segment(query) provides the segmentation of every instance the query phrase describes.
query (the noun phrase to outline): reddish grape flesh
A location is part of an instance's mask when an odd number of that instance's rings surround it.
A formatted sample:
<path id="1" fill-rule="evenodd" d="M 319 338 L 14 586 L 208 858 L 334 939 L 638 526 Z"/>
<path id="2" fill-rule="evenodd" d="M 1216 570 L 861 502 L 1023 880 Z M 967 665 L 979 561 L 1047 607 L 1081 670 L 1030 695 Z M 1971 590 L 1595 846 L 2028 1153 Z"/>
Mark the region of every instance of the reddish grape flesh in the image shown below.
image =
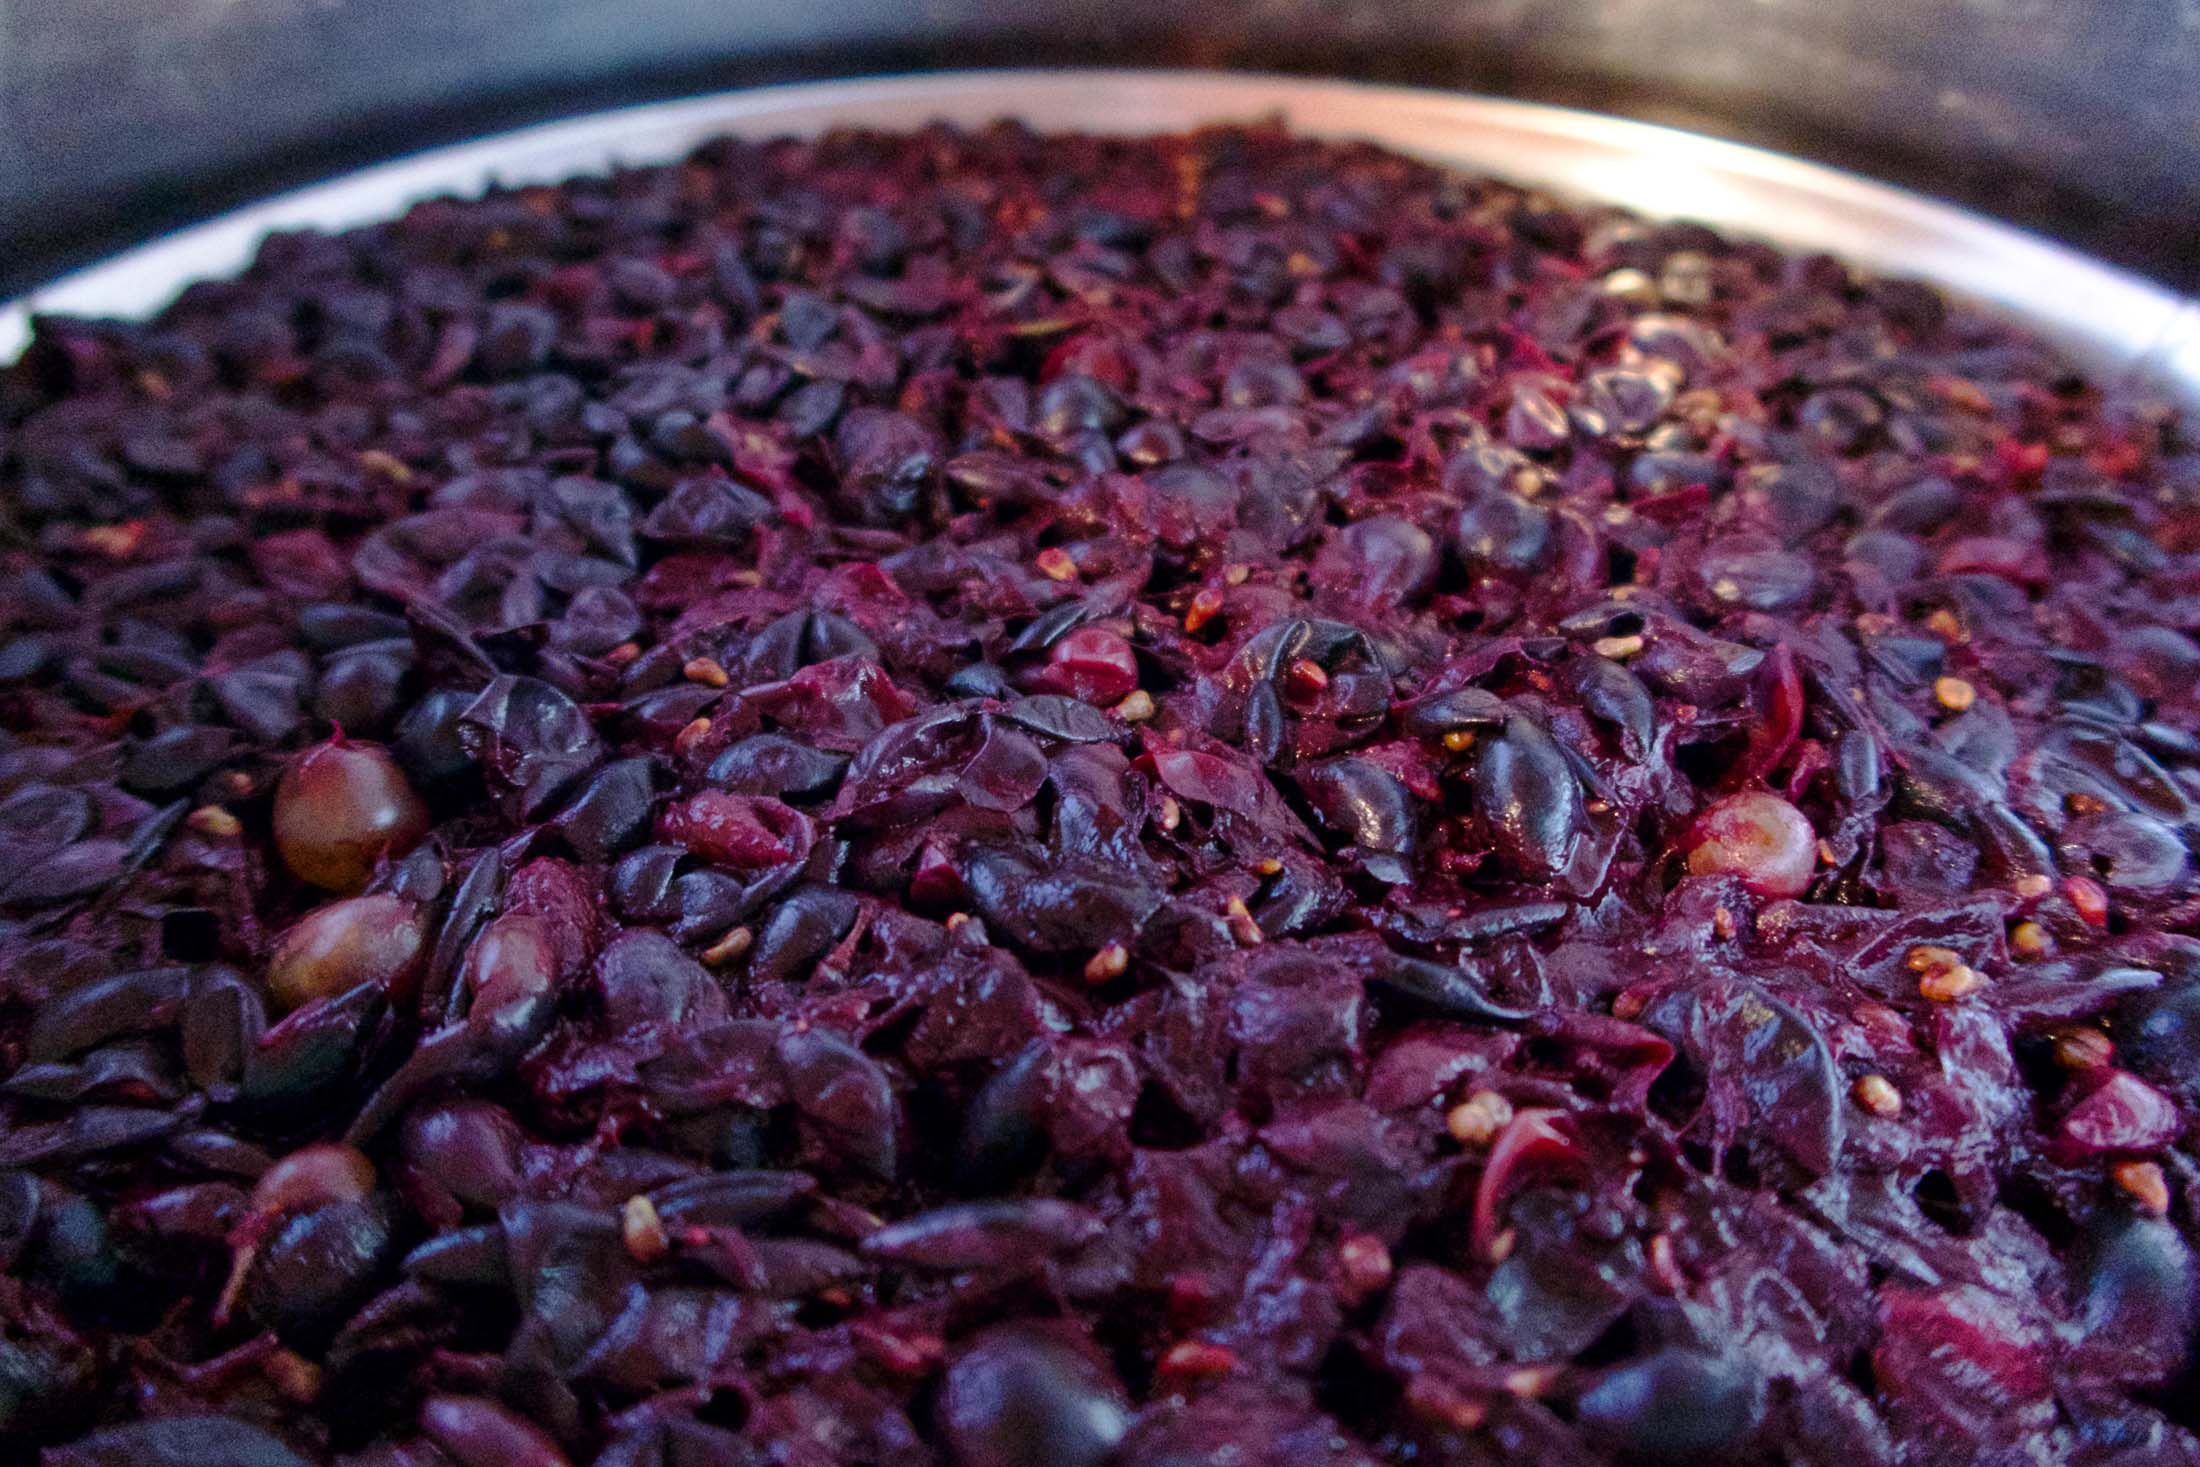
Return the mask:
<path id="1" fill-rule="evenodd" d="M 681 164 L 444 201 L 344 235 L 288 234 L 145 324 L 46 319 L 0 397 L 0 1440 L 43 1467 L 203 1461 L 254 1467 L 730 1467 L 1485 1463 L 2200 1464 L 2193 1127 L 2200 1094 L 2200 439 L 2139 383 L 2095 385 L 2024 333 L 1915 284 L 1263 127 L 1145 140 L 1042 136 L 1007 126 L 707 145 Z"/>

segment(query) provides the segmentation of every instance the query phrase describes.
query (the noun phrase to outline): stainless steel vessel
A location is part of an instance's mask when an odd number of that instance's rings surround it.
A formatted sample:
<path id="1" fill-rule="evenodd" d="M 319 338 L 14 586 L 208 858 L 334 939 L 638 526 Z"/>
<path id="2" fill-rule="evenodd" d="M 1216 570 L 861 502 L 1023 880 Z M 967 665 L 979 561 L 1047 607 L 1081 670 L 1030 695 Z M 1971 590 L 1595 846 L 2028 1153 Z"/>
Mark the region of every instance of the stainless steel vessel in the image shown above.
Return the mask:
<path id="1" fill-rule="evenodd" d="M 1555 107 L 1410 88 L 1208 72 L 1006 71 L 941 74 L 755 89 L 604 112 L 419 154 L 266 200 L 131 250 L 44 286 L 0 309 L 0 360 L 21 349 L 32 312 L 135 315 L 153 311 L 190 280 L 237 271 L 270 230 L 333 229 L 386 217 L 425 196 L 476 192 L 494 183 L 542 182 L 625 163 L 665 162 L 715 134 L 807 133 L 838 125 L 905 127 L 940 118 L 972 125 L 1011 115 L 1043 128 L 1152 132 L 1276 114 L 1306 133 L 1367 139 L 1439 162 L 1663 216 L 1691 218 L 1793 247 L 1827 250 L 1871 269 L 1926 278 L 2033 323 L 2100 373 L 2131 375 L 2200 402 L 2200 300 L 2019 230 L 1884 184 L 1770 152 L 1652 125 Z"/>
<path id="2" fill-rule="evenodd" d="M 1184 66 L 1360 77 L 1567 105 L 1688 128 L 1842 166 L 1981 209 L 2192 291 L 2200 278 L 2200 0 L 1254 0 L 1202 5 L 1173 0 L 616 0 L 0 0 L 0 297 L 174 225 L 398 153 L 624 103 L 791 81 L 980 66 Z"/>

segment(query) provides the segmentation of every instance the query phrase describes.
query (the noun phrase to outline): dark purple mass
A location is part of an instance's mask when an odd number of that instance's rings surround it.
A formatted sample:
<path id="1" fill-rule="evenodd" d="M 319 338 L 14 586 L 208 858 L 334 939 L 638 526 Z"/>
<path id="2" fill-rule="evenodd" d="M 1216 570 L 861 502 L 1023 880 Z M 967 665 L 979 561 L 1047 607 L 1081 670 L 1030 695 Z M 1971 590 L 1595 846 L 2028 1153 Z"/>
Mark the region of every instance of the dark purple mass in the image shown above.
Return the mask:
<path id="1" fill-rule="evenodd" d="M 47 1467 L 1208 1467 L 2200 1464 L 2192 1118 L 2200 1100 L 2200 444 L 2166 407 L 2090 384 L 2045 345 L 1920 286 L 1268 129 L 1106 141 L 1001 128 L 707 146 L 681 164 L 419 207 L 384 226 L 272 239 L 242 279 L 195 286 L 151 324 L 47 320 L 0 396 L 0 1440 Z"/>

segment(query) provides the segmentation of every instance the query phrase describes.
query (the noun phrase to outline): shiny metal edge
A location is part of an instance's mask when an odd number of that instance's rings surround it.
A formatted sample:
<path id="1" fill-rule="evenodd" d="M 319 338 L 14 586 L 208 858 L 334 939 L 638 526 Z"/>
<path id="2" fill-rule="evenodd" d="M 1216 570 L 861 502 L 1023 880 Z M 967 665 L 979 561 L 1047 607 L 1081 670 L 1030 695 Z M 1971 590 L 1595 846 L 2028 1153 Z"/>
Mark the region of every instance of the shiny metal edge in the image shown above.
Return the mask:
<path id="1" fill-rule="evenodd" d="M 2108 379 L 2168 393 L 2200 407 L 2200 301 L 2011 226 L 1854 174 L 1681 130 L 1546 105 L 1399 86 L 1208 71 L 1008 70 L 926 74 L 769 87 L 611 110 L 431 150 L 270 198 L 113 256 L 0 306 L 0 361 L 13 360 L 27 343 L 33 314 L 146 317 L 194 280 L 235 275 L 271 231 L 347 228 L 391 217 L 425 197 L 477 194 L 495 184 L 547 183 L 620 165 L 672 161 L 714 135 L 810 134 L 842 125 L 900 129 L 938 120 L 974 125 L 1013 116 L 1039 128 L 1137 134 L 1273 116 L 1309 135 L 1368 140 L 1430 161 L 1666 218 L 1688 218 L 1788 247 L 1827 251 L 1873 271 L 1918 277 L 2023 320 Z"/>

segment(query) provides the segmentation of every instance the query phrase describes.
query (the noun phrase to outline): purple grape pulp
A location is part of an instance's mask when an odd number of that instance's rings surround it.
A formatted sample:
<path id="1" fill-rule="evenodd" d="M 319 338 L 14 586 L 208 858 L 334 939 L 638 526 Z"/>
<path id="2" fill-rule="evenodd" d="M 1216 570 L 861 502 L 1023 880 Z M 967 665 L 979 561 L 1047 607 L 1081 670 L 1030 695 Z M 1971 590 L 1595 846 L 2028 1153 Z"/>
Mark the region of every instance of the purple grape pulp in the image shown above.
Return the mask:
<path id="1" fill-rule="evenodd" d="M 1001 127 L 705 146 L 681 164 L 419 205 L 384 225 L 271 238 L 240 279 L 195 285 L 151 323 L 44 319 L 0 400 L 0 1439 L 45 1467 L 809 1467 L 1487 1464 L 2200 1464 L 2193 1121 L 2200 1091 L 2200 441 L 2168 406 L 2088 380 L 2040 342 L 1915 284 L 1263 127 L 1105 141 Z"/>

